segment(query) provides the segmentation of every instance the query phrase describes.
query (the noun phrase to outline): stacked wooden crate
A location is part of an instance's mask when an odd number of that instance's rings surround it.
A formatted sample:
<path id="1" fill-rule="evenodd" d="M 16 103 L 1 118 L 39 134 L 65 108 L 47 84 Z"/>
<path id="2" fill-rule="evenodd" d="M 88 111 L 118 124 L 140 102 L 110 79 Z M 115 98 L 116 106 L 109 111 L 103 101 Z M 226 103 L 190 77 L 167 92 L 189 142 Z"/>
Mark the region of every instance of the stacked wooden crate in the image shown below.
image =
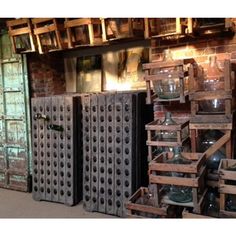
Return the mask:
<path id="1" fill-rule="evenodd" d="M 134 217 L 142 215 L 148 217 L 171 217 L 170 208 L 176 211 L 180 208 L 186 206 L 193 208 L 194 212 L 201 213 L 206 192 L 205 184 L 204 180 L 206 171 L 205 162 L 205 154 L 197 153 L 182 153 L 183 156 L 193 162 L 189 165 L 173 164 L 167 164 L 164 160 L 172 159 L 172 153 L 168 152 L 163 152 L 159 154 L 155 153 L 155 148 L 183 146 L 189 137 L 189 121 L 190 120 L 176 117 L 172 119 L 178 124 L 168 125 L 164 125 L 161 118 L 156 119 L 152 122 L 146 125 L 146 128 L 148 136 L 147 144 L 148 148 L 149 174 L 149 188 L 140 188 L 130 199 L 126 206 L 129 211 L 129 215 Z M 147 104 L 150 104 L 156 101 L 160 102 L 165 101 L 178 101 L 181 103 L 185 103 L 188 92 L 187 83 L 184 83 L 184 79 L 188 77 L 189 74 L 186 66 L 194 63 L 194 59 L 187 59 L 183 60 L 177 60 L 169 62 L 157 62 L 147 63 L 142 66 L 145 71 L 145 78 L 147 85 Z M 171 99 L 162 99 L 158 98 L 157 94 L 153 94 L 150 82 L 169 78 L 179 78 L 180 90 L 180 94 L 179 98 Z M 164 195 L 164 190 L 166 185 L 184 186 L 192 188 L 192 201 L 188 203 L 180 203 L 168 200 L 167 195 Z M 156 139 L 156 133 L 163 131 L 168 132 L 176 132 L 176 140 L 168 141 L 160 140 Z M 168 78 L 156 73 L 156 70 L 159 70 L 163 68 L 171 68 L 172 66 L 178 69 L 170 71 L 174 74 Z M 163 173 L 172 172 L 180 172 L 185 177 L 187 173 L 187 177 L 179 178 L 162 175 Z M 144 195 L 149 196 L 149 201 L 145 200 Z M 183 135 L 185 128 L 187 131 L 187 136 Z"/>
<path id="2" fill-rule="evenodd" d="M 190 127 L 191 143 L 192 149 L 194 153 L 197 149 L 199 142 L 198 137 L 200 132 L 206 130 L 220 130 L 224 135 L 216 142 L 214 146 L 210 147 L 206 152 L 206 159 L 210 158 L 213 154 L 223 146 L 225 146 L 226 154 L 225 154 L 227 159 L 231 159 L 233 156 L 232 137 L 232 133 L 234 129 L 234 99 L 235 95 L 234 80 L 234 76 L 235 66 L 228 60 L 224 60 L 224 86 L 222 90 L 206 91 L 197 91 L 197 85 L 203 74 L 203 70 L 198 67 L 195 74 L 193 66 L 190 66 L 189 89 L 189 98 L 191 102 L 191 117 L 189 127 Z M 204 101 L 212 100 L 213 99 L 219 99 L 224 100 L 224 112 L 220 113 L 216 113 L 206 112 L 203 113 L 199 112 L 199 102 Z M 212 187 L 218 187 L 218 174 L 216 171 L 215 176 L 215 181 L 208 180 L 208 185 Z"/>

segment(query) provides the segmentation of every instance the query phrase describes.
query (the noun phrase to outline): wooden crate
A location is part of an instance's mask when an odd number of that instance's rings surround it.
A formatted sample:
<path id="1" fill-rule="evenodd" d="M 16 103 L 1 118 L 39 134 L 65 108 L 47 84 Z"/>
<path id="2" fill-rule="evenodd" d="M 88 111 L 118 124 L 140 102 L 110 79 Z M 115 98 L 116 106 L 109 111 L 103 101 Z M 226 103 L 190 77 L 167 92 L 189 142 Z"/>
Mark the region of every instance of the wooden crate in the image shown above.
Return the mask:
<path id="1" fill-rule="evenodd" d="M 188 132 L 189 132 L 188 128 L 189 124 L 189 120 L 180 118 L 172 117 L 173 119 L 177 124 L 175 125 L 161 125 L 162 121 L 158 119 L 149 123 L 144 127 L 147 131 L 147 141 L 146 143 L 148 147 L 148 161 L 152 161 L 153 154 L 152 147 L 167 147 L 182 146 L 189 138 Z M 162 132 L 160 131 L 165 131 L 176 132 L 177 134 L 177 138 L 174 142 L 159 140 L 155 140 L 156 138 L 156 132 L 159 132 L 157 131 Z M 184 137 L 183 133 L 184 129 L 186 132 L 186 136 Z"/>
<path id="2" fill-rule="evenodd" d="M 236 218 L 236 212 L 227 211 L 226 208 L 226 198 L 227 194 L 229 194 L 236 195 L 236 185 L 233 185 L 226 182 L 229 181 L 236 181 L 236 171 L 231 171 L 226 169 L 231 166 L 236 164 L 236 160 L 229 160 L 225 159 L 225 160 L 222 159 L 220 163 L 219 170 L 219 182 L 220 202 L 220 217 L 223 218 Z"/>
<path id="3" fill-rule="evenodd" d="M 33 34 L 32 26 L 30 21 L 31 20 L 26 18 L 22 18 L 20 19 L 16 19 L 7 21 L 8 32 L 9 34 L 12 45 L 12 49 L 14 53 L 21 53 L 34 52 L 36 51 L 36 47 L 35 38 Z"/>
<path id="4" fill-rule="evenodd" d="M 191 19 L 192 23 L 192 31 L 193 35 L 199 36 L 204 35 L 210 35 L 218 33 L 227 32 L 231 33 L 232 32 L 234 31 L 234 24 L 232 18 L 193 18 Z"/>
<path id="5" fill-rule="evenodd" d="M 103 41 L 102 40 L 102 31 L 101 20 L 97 18 L 66 18 L 65 21 L 64 25 L 66 29 L 68 41 L 68 48 L 72 48 L 82 46 L 86 46 L 101 45 Z"/>
<path id="6" fill-rule="evenodd" d="M 194 123 L 232 123 L 232 114 L 235 104 L 235 100 L 234 102 L 235 96 L 234 75 L 234 71 L 236 71 L 236 64 L 231 64 L 230 60 L 224 60 L 224 89 L 220 90 L 210 91 L 199 91 L 198 85 L 198 81 L 203 79 L 203 69 L 199 67 L 197 69 L 197 73 L 193 72 L 196 70 L 193 65 L 190 65 L 189 72 L 189 99 L 191 102 L 191 117 L 190 121 Z M 213 100 L 211 99 L 221 99 L 225 101 L 225 108 L 224 112 L 220 114 L 208 113 L 203 114 L 199 112 L 199 107 L 198 103 L 201 101 Z"/>
<path id="7" fill-rule="evenodd" d="M 122 39 L 131 38 L 143 38 L 144 36 L 144 19 L 142 18 L 101 18 L 102 26 L 103 38 L 103 42 Z"/>
<path id="8" fill-rule="evenodd" d="M 144 63 L 142 67 L 145 72 L 144 79 L 146 83 L 147 97 L 146 103 L 149 104 L 153 103 L 155 101 L 180 101 L 180 103 L 185 103 L 186 97 L 188 94 L 188 89 L 186 86 L 185 80 L 188 76 L 189 74 L 185 67 L 188 65 L 194 63 L 194 59 L 190 58 L 189 59 L 177 60 L 176 60 L 172 62 L 163 62 L 165 61 L 158 62 Z M 171 75 L 175 78 L 179 78 L 180 90 L 180 96 L 179 98 L 171 99 L 162 99 L 158 98 L 157 94 L 153 93 L 152 90 L 151 82 L 160 80 L 167 79 L 166 77 L 156 73 L 155 70 L 159 70 L 163 68 L 172 68 L 174 67 L 178 69 L 178 71 L 174 71 Z"/>
<path id="9" fill-rule="evenodd" d="M 66 44 L 64 42 L 62 34 L 65 33 L 64 23 L 64 19 L 54 18 L 32 18 L 31 21 L 33 25 L 34 29 L 34 33 L 36 37 L 38 46 L 38 50 L 40 54 L 42 54 L 46 52 L 56 51 L 57 50 L 61 50 L 66 48 Z"/>
<path id="10" fill-rule="evenodd" d="M 192 31 L 192 19 L 190 18 L 145 18 L 145 38 L 160 38 L 172 36 L 178 36 L 183 35 L 186 33 L 191 33 Z"/>
<path id="11" fill-rule="evenodd" d="M 192 207 L 195 213 L 201 213 L 202 208 L 204 199 L 206 194 L 205 183 L 205 175 L 206 171 L 205 162 L 205 155 L 201 153 L 181 153 L 185 158 L 192 160 L 192 164 L 169 164 L 164 161 L 173 157 L 173 153 L 168 152 L 164 152 L 159 155 L 155 158 L 149 164 L 149 183 L 154 185 L 155 188 L 154 193 L 156 201 L 156 205 L 158 206 L 162 203 L 187 207 Z M 180 203 L 172 201 L 163 192 L 163 185 L 170 185 L 192 187 L 192 193 L 193 201 L 188 203 Z M 176 177 L 161 175 L 167 172 L 176 172 L 186 174 L 188 174 L 192 177 Z"/>
<path id="12" fill-rule="evenodd" d="M 125 203 L 125 206 L 127 210 L 127 217 L 132 218 L 171 218 L 175 217 L 175 211 L 173 207 L 168 205 L 163 204 L 159 207 L 154 206 L 155 202 L 151 200 L 149 204 L 143 201 L 142 197 L 147 194 L 150 194 L 148 188 L 144 187 L 140 187 L 131 197 L 127 203 Z"/>

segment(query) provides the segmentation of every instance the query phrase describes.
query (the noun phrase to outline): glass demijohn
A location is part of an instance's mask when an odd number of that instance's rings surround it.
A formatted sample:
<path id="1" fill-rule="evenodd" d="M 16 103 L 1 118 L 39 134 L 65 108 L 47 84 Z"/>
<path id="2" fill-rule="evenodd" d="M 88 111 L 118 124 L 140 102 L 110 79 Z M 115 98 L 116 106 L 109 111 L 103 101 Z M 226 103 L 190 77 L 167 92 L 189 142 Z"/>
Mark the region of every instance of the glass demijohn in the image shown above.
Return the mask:
<path id="1" fill-rule="evenodd" d="M 207 69 L 205 74 L 204 72 L 204 77 L 203 81 L 200 80 L 202 84 L 200 84 L 200 88 L 202 88 L 204 92 L 205 91 L 212 91 L 223 90 L 224 88 L 224 76 L 223 72 L 219 67 L 216 58 L 216 56 L 211 56 L 209 59 L 209 63 Z M 199 102 L 199 112 L 214 113 L 220 113 L 224 112 L 224 100 L 220 99 L 213 99 L 211 100 L 203 101 Z"/>
<path id="2" fill-rule="evenodd" d="M 180 90 L 179 77 L 173 77 L 173 73 L 177 71 L 177 68 L 175 67 L 168 67 L 164 68 L 165 67 L 161 68 L 157 71 L 157 75 L 164 77 L 162 80 L 159 80 L 153 81 L 153 87 L 155 92 L 159 98 L 164 99 L 171 99 L 178 98 L 180 95 Z M 170 50 L 165 50 L 164 52 L 164 56 L 163 61 L 166 62 L 173 62 L 173 60 L 172 55 Z"/>
<path id="3" fill-rule="evenodd" d="M 191 202 L 192 200 L 192 189 L 191 187 L 179 186 L 171 185 L 169 191 L 168 195 L 169 199 L 175 202 L 184 203 Z M 181 147 L 178 146 L 173 148 L 173 158 L 170 158 L 172 159 L 166 161 L 166 163 L 173 164 L 191 164 L 191 160 L 189 160 L 183 157 L 181 153 Z M 172 172 L 169 174 L 173 177 L 185 177 L 186 175 L 186 174 L 178 172 Z"/>

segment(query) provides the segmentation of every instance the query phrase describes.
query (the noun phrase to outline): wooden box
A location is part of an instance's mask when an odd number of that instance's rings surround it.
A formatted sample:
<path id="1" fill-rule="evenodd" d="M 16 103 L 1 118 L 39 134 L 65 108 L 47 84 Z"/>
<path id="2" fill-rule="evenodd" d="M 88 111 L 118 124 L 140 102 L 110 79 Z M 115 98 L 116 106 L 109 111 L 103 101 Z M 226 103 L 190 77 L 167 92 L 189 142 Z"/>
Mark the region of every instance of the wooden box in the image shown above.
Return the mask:
<path id="1" fill-rule="evenodd" d="M 198 84 L 199 80 L 203 80 L 203 69 L 199 67 L 197 69 L 197 73 L 195 73 L 193 65 L 190 65 L 189 72 L 190 76 L 189 77 L 189 99 L 191 102 L 191 122 L 196 123 L 232 123 L 232 112 L 235 106 L 234 101 L 235 93 L 234 76 L 234 72 L 236 68 L 235 64 L 231 64 L 230 60 L 224 60 L 224 84 L 223 89 L 219 90 L 209 91 L 203 91 L 199 88 Z M 225 104 L 223 113 L 219 113 L 203 112 L 199 113 L 199 102 L 202 101 L 212 100 L 215 99 L 219 99 L 224 100 Z"/>
<path id="2" fill-rule="evenodd" d="M 144 36 L 144 19 L 142 18 L 101 18 L 102 24 L 103 40 L 104 42 L 128 38 L 143 38 Z"/>
<path id="3" fill-rule="evenodd" d="M 148 160 L 151 161 L 153 156 L 152 147 L 158 147 L 156 146 L 163 147 L 167 147 L 182 146 L 189 138 L 189 120 L 187 119 L 177 118 L 173 117 L 173 120 L 178 124 L 174 125 L 161 125 L 162 121 L 158 119 L 158 120 L 153 121 L 146 125 L 145 128 L 147 131 L 147 138 L 148 138 L 146 143 L 148 147 Z M 157 140 L 156 133 L 156 132 L 160 132 L 163 131 L 176 132 L 177 136 L 176 140 L 171 141 Z"/>
<path id="4" fill-rule="evenodd" d="M 167 62 L 163 61 L 159 62 L 155 62 L 147 63 L 143 64 L 143 69 L 145 72 L 144 79 L 146 83 L 147 94 L 147 98 L 146 103 L 149 104 L 153 103 L 155 101 L 180 101 L 180 103 L 185 103 L 185 99 L 188 94 L 187 78 L 189 74 L 187 69 L 186 68 L 188 64 L 190 64 L 194 63 L 194 59 L 190 58 L 188 59 L 179 60 L 175 60 L 172 62 Z M 178 69 L 172 72 L 174 73 L 171 73 L 172 78 L 179 78 L 180 94 L 179 98 L 169 99 L 162 99 L 158 98 L 157 94 L 153 94 L 152 90 L 151 82 L 165 79 L 169 79 L 167 77 L 157 73 L 156 71 L 161 69 L 164 68 L 174 68 Z"/>
<path id="5" fill-rule="evenodd" d="M 64 25 L 66 29 L 68 41 L 68 48 L 72 48 L 82 46 L 86 46 L 101 45 L 102 43 L 102 31 L 101 20 L 97 18 L 66 18 L 65 21 Z"/>
<path id="6" fill-rule="evenodd" d="M 32 26 L 30 21 L 31 20 L 26 18 L 22 18 L 20 19 L 16 19 L 7 21 L 8 32 L 11 40 L 13 52 L 16 53 L 23 53 L 32 52 L 36 51 L 35 37 L 34 36 Z"/>
<path id="7" fill-rule="evenodd" d="M 64 19 L 56 18 L 32 18 L 31 21 L 33 25 L 34 29 L 34 33 L 36 37 L 38 46 L 38 50 L 40 54 L 57 50 L 61 50 L 66 48 L 66 45 L 63 38 L 63 34 L 65 34 L 64 21 Z"/>
<path id="8" fill-rule="evenodd" d="M 154 184 L 155 188 L 155 198 L 157 202 L 157 206 L 162 203 L 173 205 L 176 205 L 188 207 L 192 207 L 195 213 L 201 213 L 204 198 L 206 193 L 205 184 L 205 175 L 206 171 L 205 164 L 205 155 L 201 153 L 181 153 L 185 158 L 193 161 L 189 164 L 169 164 L 164 161 L 173 157 L 173 153 L 168 152 L 164 152 L 156 157 L 156 158 L 149 163 L 149 183 Z M 170 200 L 163 190 L 163 186 L 167 185 L 184 186 L 192 188 L 192 197 L 193 201 L 188 203 L 181 203 L 175 202 Z M 176 177 L 163 175 L 168 172 L 176 172 L 184 174 L 189 174 L 185 177 Z"/>
<path id="9" fill-rule="evenodd" d="M 140 187 L 131 197 L 127 203 L 125 205 L 126 208 L 128 213 L 127 212 L 127 217 L 132 218 L 172 218 L 175 216 L 175 212 L 173 208 L 173 206 L 168 206 L 164 204 L 160 207 L 156 207 L 154 201 L 150 197 L 150 201 L 145 201 L 144 197 L 149 195 L 150 194 L 148 188 L 144 187 Z"/>
<path id="10" fill-rule="evenodd" d="M 227 194 L 229 194 L 236 195 L 236 185 L 234 185 L 233 186 L 232 181 L 235 181 L 236 184 L 236 171 L 231 171 L 226 169 L 231 166 L 236 165 L 236 160 L 232 160 L 222 159 L 220 163 L 219 170 L 219 181 L 220 203 L 220 217 L 223 218 L 235 218 L 236 216 L 236 212 L 227 211 L 226 208 L 226 202 Z M 231 183 L 229 182 L 230 180 L 231 182 Z"/>
<path id="11" fill-rule="evenodd" d="M 190 33 L 192 30 L 191 18 L 145 18 L 145 38 L 158 38 L 174 36 L 178 36 L 183 35 L 186 33 Z"/>

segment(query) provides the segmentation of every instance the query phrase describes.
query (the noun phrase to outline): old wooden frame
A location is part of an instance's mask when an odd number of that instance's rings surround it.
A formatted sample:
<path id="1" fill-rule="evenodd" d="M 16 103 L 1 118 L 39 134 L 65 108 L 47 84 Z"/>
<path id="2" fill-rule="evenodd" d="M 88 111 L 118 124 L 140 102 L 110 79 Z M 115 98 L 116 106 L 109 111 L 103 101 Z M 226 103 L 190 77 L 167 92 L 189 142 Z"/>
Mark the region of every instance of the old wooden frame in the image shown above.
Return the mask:
<path id="1" fill-rule="evenodd" d="M 202 210 L 203 203 L 206 193 L 204 181 L 206 171 L 205 164 L 205 154 L 199 153 L 181 153 L 186 158 L 192 160 L 192 163 L 183 165 L 184 164 L 169 164 L 163 160 L 172 158 L 173 153 L 166 152 L 162 153 L 149 163 L 149 182 L 155 186 L 155 191 L 154 189 L 156 200 L 156 205 L 158 206 L 162 203 L 173 205 L 189 207 L 193 207 L 194 212 L 200 214 Z M 169 200 L 167 196 L 163 195 L 162 186 L 164 185 L 169 185 L 184 186 L 191 187 L 192 191 L 193 201 L 189 203 L 179 203 Z M 160 174 L 163 172 L 172 172 L 176 172 L 190 174 L 191 177 L 176 177 L 164 176 Z"/>
<path id="2" fill-rule="evenodd" d="M 35 52 L 36 50 L 35 41 L 35 37 L 33 33 L 32 25 L 30 19 L 26 18 L 22 18 L 20 19 L 16 19 L 7 21 L 8 32 L 9 34 L 12 45 L 12 49 L 14 53 L 18 53 Z M 23 35 L 27 35 L 27 36 L 29 39 L 31 49 L 29 50 L 22 50 L 18 48 L 17 49 L 16 42 L 17 37 L 19 37 Z"/>
<path id="3" fill-rule="evenodd" d="M 126 20 L 126 22 L 119 26 L 121 28 L 121 32 L 117 31 L 119 30 L 113 32 L 110 25 L 110 28 L 108 27 L 110 23 L 112 20 L 112 18 L 101 18 L 102 28 L 102 34 L 103 42 L 111 41 L 116 40 L 128 38 L 143 38 L 144 36 L 144 19 L 140 18 L 119 18 L 122 20 Z M 118 18 L 113 18 L 116 19 Z M 110 30 L 110 34 L 109 32 Z"/>
<path id="4" fill-rule="evenodd" d="M 43 48 L 42 41 L 41 43 L 40 35 L 45 34 L 47 34 L 53 32 L 55 33 L 55 39 L 57 47 L 57 48 L 48 51 L 63 50 L 65 47 L 62 40 L 61 33 L 63 31 L 65 31 L 64 26 L 64 24 L 59 23 L 57 18 L 32 18 L 31 21 L 34 27 L 34 34 L 35 34 L 38 46 L 38 50 L 40 54 L 42 54 L 46 52 Z"/>
<path id="5" fill-rule="evenodd" d="M 102 44 L 102 28 L 101 28 L 100 37 L 95 37 L 94 30 L 94 26 L 97 25 L 101 27 L 102 27 L 101 24 L 101 20 L 97 18 L 76 18 L 70 19 L 72 18 L 66 18 L 65 21 L 64 25 L 66 29 L 68 42 L 68 48 L 72 48 L 80 46 L 89 46 L 98 45 Z M 84 43 L 78 44 L 80 43 L 76 43 L 75 37 L 72 32 L 72 29 L 75 28 L 83 27 L 83 26 L 87 27 L 88 33 L 89 42 L 85 44 Z"/>
<path id="6" fill-rule="evenodd" d="M 235 88 L 231 88 L 234 84 L 234 71 L 236 71 L 236 64 L 231 64 L 230 60 L 224 60 L 224 90 L 208 91 L 198 91 L 197 85 L 198 79 L 202 78 L 203 74 L 203 69 L 199 67 L 197 69 L 197 73 L 194 73 L 194 66 L 190 64 L 189 71 L 189 98 L 191 102 L 191 122 L 196 123 L 232 123 L 232 111 L 233 107 L 232 103 L 235 96 Z M 198 111 L 198 101 L 211 100 L 213 99 L 223 99 L 225 102 L 225 108 L 224 113 L 220 114 L 213 114 L 209 113 L 199 114 Z"/>
<path id="7" fill-rule="evenodd" d="M 175 32 L 166 33 L 164 34 L 160 32 L 160 27 L 158 23 L 159 18 L 146 18 L 144 19 L 145 23 L 145 38 L 161 38 L 171 36 L 179 35 L 183 35 L 186 33 L 192 33 L 192 18 L 186 18 L 186 22 L 183 22 L 182 19 L 177 17 L 176 19 L 175 17 L 175 28 L 176 28 Z M 151 28 L 152 22 L 152 21 L 157 21 L 156 23 L 157 27 L 153 30 L 157 32 L 152 32 Z"/>
<path id="8" fill-rule="evenodd" d="M 236 212 L 227 211 L 225 206 L 226 196 L 228 194 L 236 195 L 236 186 L 226 183 L 226 181 L 231 180 L 236 181 L 236 171 L 231 171 L 226 169 L 230 166 L 235 165 L 236 165 L 236 160 L 230 160 L 226 159 L 224 160 L 222 159 L 219 166 L 219 182 L 220 202 L 220 217 L 225 218 L 236 218 Z"/>
<path id="9" fill-rule="evenodd" d="M 163 204 L 159 207 L 147 205 L 139 203 L 136 203 L 136 201 L 146 193 L 150 193 L 149 192 L 148 188 L 144 187 L 140 187 L 130 198 L 128 202 L 125 205 L 125 206 L 127 210 L 127 216 L 130 218 L 146 218 L 135 214 L 135 212 L 148 213 L 155 215 L 159 218 L 166 218 L 170 217 L 168 214 L 168 209 L 172 206 L 168 206 Z"/>
<path id="10" fill-rule="evenodd" d="M 188 134 L 185 138 L 183 135 L 183 130 L 188 129 L 189 124 L 189 120 L 188 119 L 182 120 L 184 119 L 180 118 L 173 117 L 174 121 L 178 124 L 174 125 L 161 125 L 162 120 L 156 120 L 151 122 L 144 126 L 147 131 L 147 141 L 146 143 L 148 147 L 148 161 L 151 161 L 153 157 L 152 147 L 172 147 L 180 145 L 181 146 L 189 139 L 189 135 Z M 177 133 L 177 137 L 176 141 L 172 142 L 163 141 L 159 140 L 154 140 L 156 131 L 173 131 Z"/>
<path id="11" fill-rule="evenodd" d="M 145 71 L 144 79 L 146 83 L 147 94 L 147 98 L 146 103 L 149 104 L 153 103 L 155 101 L 180 101 L 180 103 L 185 103 L 185 99 L 188 94 L 188 88 L 186 88 L 184 84 L 184 80 L 189 74 L 187 70 L 185 70 L 185 66 L 188 64 L 192 64 L 194 63 L 194 59 L 190 58 L 189 59 L 177 60 L 176 60 L 172 62 L 164 62 L 166 61 L 156 62 L 146 63 L 142 66 L 144 71 Z M 180 96 L 179 98 L 171 99 L 161 99 L 156 96 L 158 95 L 152 93 L 151 82 L 159 80 L 167 79 L 169 79 L 164 76 L 155 73 L 154 70 L 158 69 L 159 70 L 163 68 L 171 68 L 174 67 L 178 69 L 178 72 L 175 72 L 171 73 L 172 77 L 179 77 L 180 91 Z"/>

